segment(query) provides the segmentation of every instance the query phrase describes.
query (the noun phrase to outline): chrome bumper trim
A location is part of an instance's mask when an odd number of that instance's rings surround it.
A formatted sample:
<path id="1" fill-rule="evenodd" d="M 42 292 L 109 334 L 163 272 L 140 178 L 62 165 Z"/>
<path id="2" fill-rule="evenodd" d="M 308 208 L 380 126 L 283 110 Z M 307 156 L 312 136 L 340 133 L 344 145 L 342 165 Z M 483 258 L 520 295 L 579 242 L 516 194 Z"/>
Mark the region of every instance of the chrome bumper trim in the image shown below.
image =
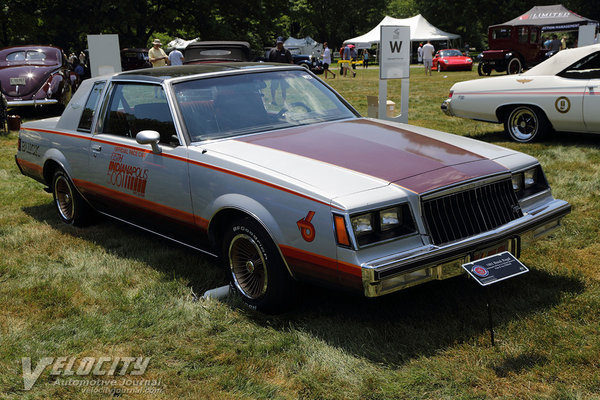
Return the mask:
<path id="1" fill-rule="evenodd" d="M 522 217 L 494 230 L 441 247 L 429 245 L 403 253 L 396 254 L 361 264 L 364 292 L 367 297 L 374 297 L 389 293 L 433 279 L 443 279 L 461 274 L 462 270 L 458 264 L 471 261 L 470 258 L 473 253 L 501 243 L 508 243 L 515 239 L 514 250 L 518 258 L 520 250 L 531 242 L 548 234 L 560 226 L 560 220 L 571 212 L 571 205 L 563 200 L 555 200 L 537 209 L 531 211 Z M 396 286 L 388 284 L 394 279 L 398 280 Z"/>
<path id="2" fill-rule="evenodd" d="M 8 101 L 8 107 L 29 106 L 38 106 L 45 105 L 58 104 L 58 100 L 54 99 L 42 99 L 40 100 L 28 100 L 12 101 Z"/>
<path id="3" fill-rule="evenodd" d="M 441 110 L 448 116 L 453 116 L 450 105 L 451 103 L 451 99 L 445 99 L 441 105 Z"/>

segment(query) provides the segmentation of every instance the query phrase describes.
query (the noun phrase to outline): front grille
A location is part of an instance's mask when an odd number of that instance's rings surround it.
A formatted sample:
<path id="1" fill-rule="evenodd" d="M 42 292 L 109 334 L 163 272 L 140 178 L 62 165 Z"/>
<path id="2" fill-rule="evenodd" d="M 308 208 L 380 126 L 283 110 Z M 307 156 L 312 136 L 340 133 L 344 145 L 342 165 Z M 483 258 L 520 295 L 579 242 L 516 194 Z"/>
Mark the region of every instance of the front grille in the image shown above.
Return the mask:
<path id="1" fill-rule="evenodd" d="M 429 199 L 422 202 L 422 206 L 426 226 L 434 244 L 439 245 L 451 242 L 491 230 L 516 219 L 523 215 L 513 188 L 511 178 L 501 181 Z"/>

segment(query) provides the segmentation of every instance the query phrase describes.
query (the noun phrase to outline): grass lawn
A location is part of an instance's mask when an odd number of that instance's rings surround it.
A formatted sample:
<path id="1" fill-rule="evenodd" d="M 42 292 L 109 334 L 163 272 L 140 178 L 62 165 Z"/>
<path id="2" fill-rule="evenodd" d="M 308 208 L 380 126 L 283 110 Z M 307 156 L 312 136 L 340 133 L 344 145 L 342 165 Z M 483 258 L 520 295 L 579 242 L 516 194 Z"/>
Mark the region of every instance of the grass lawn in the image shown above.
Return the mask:
<path id="1" fill-rule="evenodd" d="M 13 399 L 128 398 L 267 399 L 600 399 L 600 136 L 560 133 L 539 144 L 518 144 L 508 141 L 501 126 L 447 117 L 438 108 L 454 82 L 477 78 L 477 72 L 446 72 L 425 76 L 421 68 L 411 69 L 409 122 L 510 147 L 540 158 L 556 197 L 569 201 L 575 208 L 557 234 L 524 251 L 522 260 L 532 271 L 489 288 L 495 320 L 496 347 L 490 347 L 484 293 L 474 282 L 461 278 L 426 284 L 378 299 L 370 300 L 312 287 L 301 287 L 299 305 L 284 315 L 268 316 L 248 311 L 235 298 L 226 302 L 197 300 L 191 295 L 225 283 L 225 275 L 215 261 L 200 254 L 116 222 L 102 220 L 86 230 L 60 224 L 51 199 L 40 184 L 20 174 L 14 162 L 17 132 L 0 137 L 0 398 Z M 77 364 L 86 357 L 151 357 L 145 374 L 134 379 L 156 380 L 158 393 L 119 393 L 120 389 L 141 387 L 119 381 L 108 393 L 84 393 L 82 387 L 57 385 L 68 376 L 54 375 L 48 366 L 31 390 L 24 391 L 22 357 L 31 357 L 33 369 L 43 357 L 76 357 Z M 326 80 L 366 116 L 366 95 L 378 95 L 378 69 L 357 69 L 357 77 Z M 400 105 L 400 81 L 390 81 L 387 96 Z M 43 115 L 30 112 L 25 119 L 39 118 Z"/>

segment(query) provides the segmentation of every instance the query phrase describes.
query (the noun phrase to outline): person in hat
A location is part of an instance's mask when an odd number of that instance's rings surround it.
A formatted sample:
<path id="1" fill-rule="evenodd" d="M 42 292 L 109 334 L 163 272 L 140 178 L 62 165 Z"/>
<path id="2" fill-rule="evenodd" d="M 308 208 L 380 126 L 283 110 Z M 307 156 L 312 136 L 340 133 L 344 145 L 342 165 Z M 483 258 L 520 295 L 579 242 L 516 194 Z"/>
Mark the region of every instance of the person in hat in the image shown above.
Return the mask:
<path id="1" fill-rule="evenodd" d="M 284 63 L 293 64 L 291 53 L 284 46 L 284 40 L 281 36 L 276 39 L 276 47 L 272 48 L 269 52 L 268 57 L 268 62 Z M 271 84 L 271 104 L 276 105 L 276 92 L 279 87 L 281 90 L 281 98 L 285 103 L 286 97 L 286 91 L 288 84 L 283 80 L 274 80 Z"/>
<path id="2" fill-rule="evenodd" d="M 276 47 L 272 48 L 269 53 L 268 58 L 268 62 L 288 63 L 292 64 L 292 56 L 288 49 L 284 49 L 284 40 L 281 36 L 276 39 Z"/>
<path id="3" fill-rule="evenodd" d="M 148 53 L 149 59 L 153 67 L 160 67 L 168 65 L 168 58 L 165 52 L 162 50 L 161 45 L 162 45 L 159 39 L 154 39 L 153 43 L 153 47 L 149 49 Z"/>

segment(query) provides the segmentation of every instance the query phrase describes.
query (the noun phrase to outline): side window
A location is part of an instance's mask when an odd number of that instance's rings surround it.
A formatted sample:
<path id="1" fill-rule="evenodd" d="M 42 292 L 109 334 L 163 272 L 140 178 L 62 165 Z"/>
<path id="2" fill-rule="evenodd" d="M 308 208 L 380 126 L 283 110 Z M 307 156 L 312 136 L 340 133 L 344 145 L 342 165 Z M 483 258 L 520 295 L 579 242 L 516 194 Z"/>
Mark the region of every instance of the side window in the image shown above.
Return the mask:
<path id="1" fill-rule="evenodd" d="M 528 35 L 529 31 L 528 27 L 519 27 L 518 30 L 518 42 L 521 43 L 527 43 L 528 39 Z"/>
<path id="2" fill-rule="evenodd" d="M 538 40 L 538 29 L 534 28 L 531 29 L 530 38 L 530 43 L 532 44 L 536 44 Z"/>
<path id="3" fill-rule="evenodd" d="M 84 108 L 77 130 L 85 132 L 90 132 L 94 115 L 97 108 L 100 95 L 105 84 L 105 82 L 96 82 L 93 87 Z"/>
<path id="4" fill-rule="evenodd" d="M 580 79 L 600 79 L 600 52 L 596 52 L 580 60 L 563 71 L 558 74 L 560 76 L 565 78 Z"/>
<path id="5" fill-rule="evenodd" d="M 118 83 L 113 88 L 102 126 L 102 133 L 110 134 L 135 138 L 138 132 L 145 130 L 157 131 L 160 135 L 160 143 L 171 146 L 179 145 L 173 120 L 163 88 L 159 85 Z"/>

